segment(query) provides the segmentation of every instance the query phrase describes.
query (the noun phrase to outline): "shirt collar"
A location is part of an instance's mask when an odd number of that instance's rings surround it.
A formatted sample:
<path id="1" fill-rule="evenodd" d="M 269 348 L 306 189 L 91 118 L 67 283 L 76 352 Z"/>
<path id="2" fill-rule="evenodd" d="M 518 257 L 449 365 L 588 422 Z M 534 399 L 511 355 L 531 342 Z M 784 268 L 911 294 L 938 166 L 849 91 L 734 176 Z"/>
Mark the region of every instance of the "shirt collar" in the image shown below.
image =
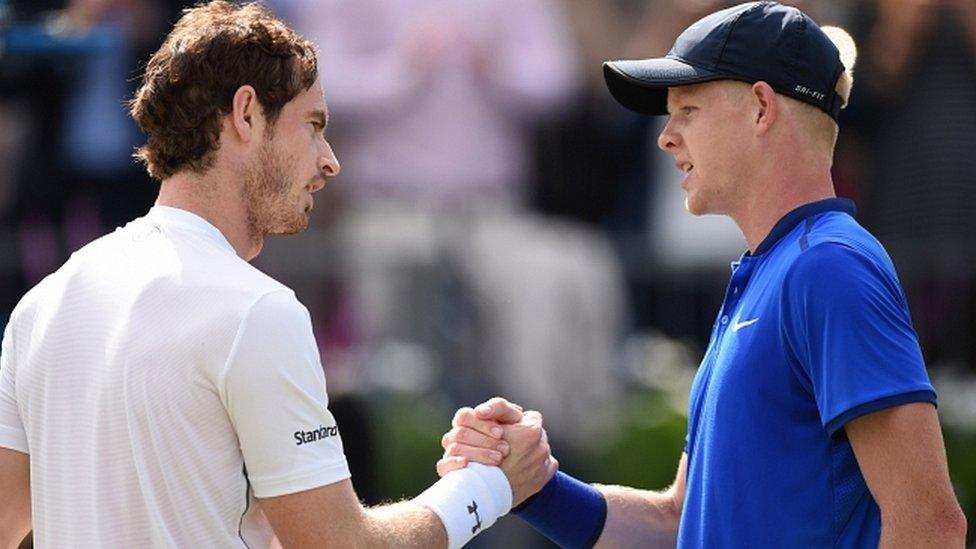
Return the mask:
<path id="1" fill-rule="evenodd" d="M 845 212 L 853 217 L 856 212 L 855 204 L 851 200 L 843 198 L 830 198 L 802 205 L 789 212 L 776 223 L 770 232 L 753 253 L 746 252 L 745 256 L 757 256 L 765 253 L 777 242 L 803 220 L 819 214 L 831 211 L 838 211 Z"/>
<path id="2" fill-rule="evenodd" d="M 189 211 L 169 206 L 154 205 L 144 218 L 150 221 L 156 222 L 168 227 L 174 227 L 180 229 L 187 230 L 214 242 L 221 247 L 236 255 L 236 251 L 219 229 L 202 217 Z"/>

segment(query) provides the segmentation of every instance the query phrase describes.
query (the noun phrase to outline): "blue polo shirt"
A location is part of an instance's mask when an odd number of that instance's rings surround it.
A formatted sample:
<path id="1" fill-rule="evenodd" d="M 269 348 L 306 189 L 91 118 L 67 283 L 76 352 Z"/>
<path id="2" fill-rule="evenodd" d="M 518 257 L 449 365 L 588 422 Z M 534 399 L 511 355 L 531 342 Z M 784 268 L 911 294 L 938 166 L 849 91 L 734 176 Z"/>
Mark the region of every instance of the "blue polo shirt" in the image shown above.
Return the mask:
<path id="1" fill-rule="evenodd" d="M 880 535 L 880 512 L 863 479 L 843 428 L 850 419 L 887 408 L 917 401 L 936 403 L 935 391 L 929 381 L 903 293 L 892 264 L 881 244 L 855 221 L 853 202 L 830 198 L 803 206 L 784 216 L 756 250 L 732 264 L 732 276 L 707 349 L 691 390 L 687 444 L 688 464 L 685 501 L 679 530 L 679 547 L 877 547 Z"/>

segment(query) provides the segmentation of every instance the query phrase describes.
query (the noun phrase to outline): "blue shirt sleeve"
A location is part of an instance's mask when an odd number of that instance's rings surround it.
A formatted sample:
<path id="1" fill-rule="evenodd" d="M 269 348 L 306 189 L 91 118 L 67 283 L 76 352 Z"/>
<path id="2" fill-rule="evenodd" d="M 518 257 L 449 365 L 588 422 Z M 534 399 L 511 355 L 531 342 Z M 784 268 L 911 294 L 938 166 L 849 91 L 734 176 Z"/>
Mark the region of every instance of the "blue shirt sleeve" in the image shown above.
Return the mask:
<path id="1" fill-rule="evenodd" d="M 889 259 L 880 249 L 876 257 L 838 242 L 824 242 L 810 247 L 799 256 L 787 275 L 784 290 L 784 319 L 785 335 L 798 363 L 798 375 L 815 397 L 822 423 L 832 436 L 849 421 L 866 414 L 910 402 L 925 401 L 935 403 L 936 395 L 927 374 L 915 331 L 912 326 L 906 300 Z"/>

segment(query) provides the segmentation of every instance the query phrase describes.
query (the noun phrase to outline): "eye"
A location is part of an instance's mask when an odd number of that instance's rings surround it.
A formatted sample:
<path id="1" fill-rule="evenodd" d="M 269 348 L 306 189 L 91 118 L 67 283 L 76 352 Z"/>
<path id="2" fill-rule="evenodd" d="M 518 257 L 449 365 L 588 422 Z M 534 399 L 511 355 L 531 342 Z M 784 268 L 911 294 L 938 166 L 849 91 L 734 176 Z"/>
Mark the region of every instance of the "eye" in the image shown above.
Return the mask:
<path id="1" fill-rule="evenodd" d="M 310 122 L 316 134 L 324 136 L 325 125 L 317 120 L 312 120 Z"/>
<path id="2" fill-rule="evenodd" d="M 688 116 L 694 111 L 698 109 L 695 107 L 689 106 L 685 106 L 681 108 L 682 115 Z"/>

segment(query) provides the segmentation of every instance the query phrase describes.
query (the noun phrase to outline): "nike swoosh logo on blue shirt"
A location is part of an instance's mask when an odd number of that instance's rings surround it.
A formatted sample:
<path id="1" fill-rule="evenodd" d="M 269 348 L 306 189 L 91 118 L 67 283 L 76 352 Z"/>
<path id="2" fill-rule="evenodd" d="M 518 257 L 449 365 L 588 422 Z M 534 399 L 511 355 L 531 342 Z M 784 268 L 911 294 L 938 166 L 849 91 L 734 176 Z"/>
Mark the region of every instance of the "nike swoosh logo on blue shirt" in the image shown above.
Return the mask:
<path id="1" fill-rule="evenodd" d="M 737 332 L 741 329 L 749 326 L 759 321 L 759 317 L 752 319 L 735 323 L 732 328 L 733 332 Z"/>

